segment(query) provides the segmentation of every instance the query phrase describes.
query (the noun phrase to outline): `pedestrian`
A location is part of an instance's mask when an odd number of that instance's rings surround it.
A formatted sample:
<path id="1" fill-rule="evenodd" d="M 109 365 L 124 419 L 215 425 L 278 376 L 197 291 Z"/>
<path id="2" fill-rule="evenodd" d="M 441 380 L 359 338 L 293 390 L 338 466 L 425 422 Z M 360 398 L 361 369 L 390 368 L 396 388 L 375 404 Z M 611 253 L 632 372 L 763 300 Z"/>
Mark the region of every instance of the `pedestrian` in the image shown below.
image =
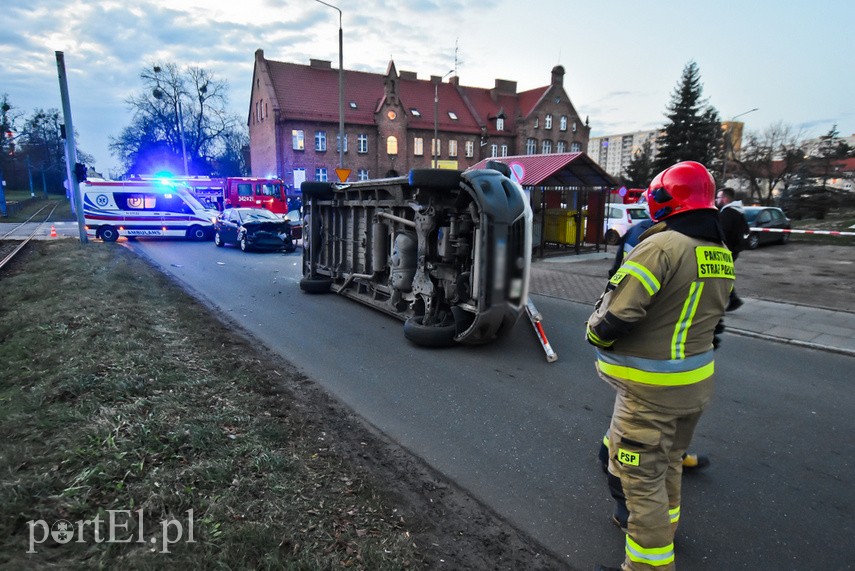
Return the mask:
<path id="1" fill-rule="evenodd" d="M 742 201 L 735 200 L 735 192 L 732 188 L 724 187 L 717 192 L 716 199 L 716 205 L 719 209 L 719 215 L 725 239 L 725 243 L 732 253 L 734 261 L 738 258 L 750 230 L 744 215 Z M 734 287 L 731 293 L 727 311 L 734 311 L 743 305 L 743 301 L 739 298 Z"/>
<path id="2" fill-rule="evenodd" d="M 705 167 L 698 162 L 684 161 L 664 170 L 653 179 L 646 192 L 649 211 L 657 224 L 644 233 L 617 273 L 611 278 L 587 324 L 586 339 L 596 347 L 598 374 L 617 391 L 609 432 L 609 488 L 616 502 L 615 520 L 626 532 L 623 570 L 656 569 L 662 571 L 675 569 L 674 536 L 680 518 L 682 457 L 689 446 L 697 424 L 713 390 L 715 330 L 724 313 L 735 278 L 731 253 L 723 244 L 723 233 L 715 206 L 715 182 Z"/>

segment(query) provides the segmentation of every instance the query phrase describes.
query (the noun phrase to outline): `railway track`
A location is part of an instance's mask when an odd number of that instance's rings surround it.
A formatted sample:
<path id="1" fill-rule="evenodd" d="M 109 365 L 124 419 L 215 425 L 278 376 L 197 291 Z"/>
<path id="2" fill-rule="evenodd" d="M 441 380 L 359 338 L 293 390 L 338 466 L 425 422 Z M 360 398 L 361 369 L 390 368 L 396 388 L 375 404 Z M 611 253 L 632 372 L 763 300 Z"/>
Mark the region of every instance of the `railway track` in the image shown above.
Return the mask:
<path id="1" fill-rule="evenodd" d="M 1 236 L 0 237 L 0 270 L 16 256 L 30 241 L 35 236 L 40 232 L 42 227 L 48 222 L 56 209 L 58 205 L 53 205 L 50 210 L 42 221 L 37 223 L 31 233 L 27 237 L 22 240 L 16 239 L 8 239 L 8 237 L 14 234 L 20 229 L 41 215 L 50 205 L 45 205 L 34 213 L 26 221 L 22 222 Z"/>

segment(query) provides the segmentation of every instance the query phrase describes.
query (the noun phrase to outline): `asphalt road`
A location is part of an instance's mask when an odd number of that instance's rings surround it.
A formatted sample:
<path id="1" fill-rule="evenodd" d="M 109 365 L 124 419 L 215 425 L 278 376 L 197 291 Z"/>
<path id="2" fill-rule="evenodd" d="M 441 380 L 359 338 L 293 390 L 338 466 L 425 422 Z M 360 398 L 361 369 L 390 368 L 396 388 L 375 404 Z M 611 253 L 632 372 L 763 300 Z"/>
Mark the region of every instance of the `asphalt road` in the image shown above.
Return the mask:
<path id="1" fill-rule="evenodd" d="M 595 454 L 612 411 L 613 391 L 594 375 L 592 349 L 583 342 L 583 323 L 591 309 L 585 304 L 534 296 L 559 361 L 548 365 L 529 325 L 523 321 L 506 337 L 486 347 L 431 350 L 411 346 L 403 337 L 401 322 L 355 302 L 334 295 L 312 296 L 299 292 L 300 250 L 293 254 L 245 254 L 236 249 L 182 241 L 139 240 L 130 244 L 222 313 L 235 320 L 391 438 L 403 445 L 578 569 L 589 569 L 598 562 L 616 565 L 623 555 L 623 535 L 610 523 L 611 503 Z M 854 358 L 728 335 L 717 359 L 717 395 L 701 422 L 692 448 L 711 454 L 713 465 L 701 474 L 684 477 L 683 517 L 676 545 L 680 569 L 847 569 L 853 562 L 853 446 L 855 397 L 850 389 Z"/>

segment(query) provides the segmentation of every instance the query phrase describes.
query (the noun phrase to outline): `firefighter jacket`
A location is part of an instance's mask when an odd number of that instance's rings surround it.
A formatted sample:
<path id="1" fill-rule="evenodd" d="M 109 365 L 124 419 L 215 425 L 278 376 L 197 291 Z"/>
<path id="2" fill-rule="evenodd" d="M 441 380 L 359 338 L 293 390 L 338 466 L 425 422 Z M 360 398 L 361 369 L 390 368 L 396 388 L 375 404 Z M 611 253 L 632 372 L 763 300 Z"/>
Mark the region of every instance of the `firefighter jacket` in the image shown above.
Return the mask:
<path id="1" fill-rule="evenodd" d="M 722 318 L 736 276 L 731 253 L 724 245 L 721 228 L 714 210 L 698 210 L 675 216 L 650 228 L 610 280 L 587 324 L 587 340 L 597 347 L 597 368 L 600 376 L 620 391 L 625 391 L 648 404 L 654 410 L 676 414 L 688 414 L 702 410 L 711 397 L 714 366 L 713 338 L 716 326 Z"/>

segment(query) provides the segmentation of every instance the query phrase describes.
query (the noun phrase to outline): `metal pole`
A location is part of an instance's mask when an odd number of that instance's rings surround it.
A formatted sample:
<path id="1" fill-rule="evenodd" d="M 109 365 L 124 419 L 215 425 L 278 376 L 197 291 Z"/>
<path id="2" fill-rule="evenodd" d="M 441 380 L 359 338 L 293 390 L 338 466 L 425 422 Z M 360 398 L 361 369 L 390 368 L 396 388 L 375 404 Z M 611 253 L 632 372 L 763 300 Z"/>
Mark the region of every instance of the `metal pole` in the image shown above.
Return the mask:
<path id="1" fill-rule="evenodd" d="M 316 0 L 317 2 L 334 9 L 338 11 L 339 15 L 339 132 L 338 136 L 339 154 L 339 168 L 344 168 L 343 157 L 345 141 L 344 126 L 344 92 L 343 69 L 343 39 L 342 16 L 342 11 L 337 7 L 322 0 Z"/>
<path id="2" fill-rule="evenodd" d="M 77 158 L 73 124 L 64 61 L 64 53 L 60 51 L 55 51 L 56 56 L 64 118 L 66 129 L 66 170 L 73 204 L 75 208 L 78 225 L 80 242 L 84 244 L 88 242 L 85 226 L 81 195 L 78 182 L 75 175 L 75 166 L 77 162 Z"/>
<path id="3" fill-rule="evenodd" d="M 181 139 L 183 163 L 185 177 L 189 176 L 188 161 L 187 156 L 183 123 L 183 117 L 180 99 L 179 100 L 180 94 L 176 93 L 175 101 L 176 105 L 176 112 L 179 128 L 180 139 Z"/>
<path id="4" fill-rule="evenodd" d="M 433 149 L 433 168 L 437 168 L 438 164 L 438 149 L 439 145 L 438 138 L 438 84 L 446 77 L 456 70 L 451 70 L 443 75 L 435 85 L 434 115 L 434 137 L 432 145 Z"/>

